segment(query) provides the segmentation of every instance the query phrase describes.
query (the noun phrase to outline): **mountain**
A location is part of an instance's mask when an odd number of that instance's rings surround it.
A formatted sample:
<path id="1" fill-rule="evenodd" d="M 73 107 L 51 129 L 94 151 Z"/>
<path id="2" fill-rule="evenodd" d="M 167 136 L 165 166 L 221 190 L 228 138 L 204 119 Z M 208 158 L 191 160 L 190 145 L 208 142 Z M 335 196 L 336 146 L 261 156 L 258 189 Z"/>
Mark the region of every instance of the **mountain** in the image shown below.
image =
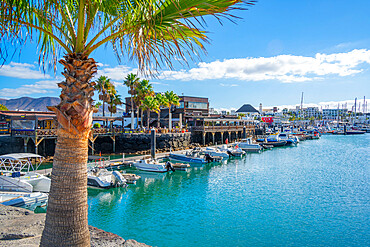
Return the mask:
<path id="1" fill-rule="evenodd" d="M 5 100 L 7 99 L 0 99 L 0 104 L 4 105 L 10 110 L 25 110 L 44 111 L 48 111 L 46 107 L 49 106 L 53 106 L 59 104 L 60 100 L 59 98 L 55 97 L 43 97 L 39 98 L 21 97 L 21 98 Z"/>

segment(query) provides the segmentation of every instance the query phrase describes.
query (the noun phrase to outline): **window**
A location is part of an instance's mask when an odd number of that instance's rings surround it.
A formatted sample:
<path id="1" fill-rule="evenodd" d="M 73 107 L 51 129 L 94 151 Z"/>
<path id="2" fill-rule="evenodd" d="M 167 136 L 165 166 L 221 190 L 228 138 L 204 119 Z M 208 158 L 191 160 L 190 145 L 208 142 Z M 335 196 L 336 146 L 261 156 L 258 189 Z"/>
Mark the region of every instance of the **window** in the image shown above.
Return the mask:
<path id="1" fill-rule="evenodd" d="M 207 109 L 208 104 L 207 103 L 195 102 L 185 102 L 188 104 L 185 104 L 186 107 L 192 109 Z"/>

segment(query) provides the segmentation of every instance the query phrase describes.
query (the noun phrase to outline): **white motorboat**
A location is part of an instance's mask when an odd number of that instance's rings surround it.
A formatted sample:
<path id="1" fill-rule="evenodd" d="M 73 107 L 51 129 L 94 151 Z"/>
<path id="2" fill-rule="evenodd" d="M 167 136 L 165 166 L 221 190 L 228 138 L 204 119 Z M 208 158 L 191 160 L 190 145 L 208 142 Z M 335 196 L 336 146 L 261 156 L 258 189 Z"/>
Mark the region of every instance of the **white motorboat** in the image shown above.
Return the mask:
<path id="1" fill-rule="evenodd" d="M 224 151 L 210 147 L 207 147 L 203 149 L 200 152 L 203 154 L 207 154 L 211 156 L 212 157 L 222 157 L 223 161 L 224 160 L 229 158 L 229 154 L 225 151 Z"/>
<path id="2" fill-rule="evenodd" d="M 139 170 L 151 172 L 157 172 L 162 173 L 167 172 L 170 170 L 174 171 L 174 170 L 170 163 L 161 163 L 154 159 L 142 159 L 134 162 L 133 165 Z"/>
<path id="3" fill-rule="evenodd" d="M 229 147 L 226 145 L 221 145 L 223 146 L 219 147 L 220 150 L 228 153 L 230 157 L 231 156 L 236 157 L 240 157 L 245 154 L 245 150 L 244 152 L 240 147 L 239 149 L 238 145 L 234 145 L 230 147 Z"/>
<path id="4" fill-rule="evenodd" d="M 0 190 L 3 191 L 31 192 L 50 192 L 51 179 L 43 175 L 36 173 L 36 169 L 37 170 L 44 159 L 45 158 L 37 154 L 25 153 L 16 153 L 12 154 L 8 154 L 0 156 Z"/>
<path id="5" fill-rule="evenodd" d="M 262 149 L 261 145 L 253 143 L 252 138 L 248 138 L 246 139 L 242 139 L 241 142 L 237 143 L 237 146 L 244 151 L 249 152 L 260 152 Z"/>
<path id="6" fill-rule="evenodd" d="M 0 192 L 0 204 L 7 206 L 12 206 L 25 208 L 34 211 L 36 207 L 46 207 L 47 205 L 48 199 L 48 195 L 45 193 L 35 192 L 31 193 L 21 192 Z"/>
<path id="7" fill-rule="evenodd" d="M 122 174 L 117 171 L 109 171 L 103 168 L 93 168 L 87 171 L 87 181 L 88 187 L 93 188 L 97 188 L 108 189 L 114 187 L 122 187 L 126 185 L 126 180 L 122 175 Z"/>
<path id="8" fill-rule="evenodd" d="M 298 144 L 299 140 L 298 137 L 294 136 L 284 132 L 285 133 L 279 133 L 277 136 L 279 140 L 286 141 L 287 143 L 287 145 L 294 145 Z"/>

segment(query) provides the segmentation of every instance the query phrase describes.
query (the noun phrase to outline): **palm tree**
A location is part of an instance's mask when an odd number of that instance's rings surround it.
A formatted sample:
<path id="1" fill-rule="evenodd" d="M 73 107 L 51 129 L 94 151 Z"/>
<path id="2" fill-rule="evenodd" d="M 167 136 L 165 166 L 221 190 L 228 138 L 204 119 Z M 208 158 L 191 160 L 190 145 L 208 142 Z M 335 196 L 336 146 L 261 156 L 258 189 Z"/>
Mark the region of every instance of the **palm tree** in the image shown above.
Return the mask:
<path id="1" fill-rule="evenodd" d="M 173 105 L 178 106 L 180 105 L 179 101 L 179 97 L 172 91 L 168 91 L 164 93 L 167 100 L 167 105 L 169 109 L 169 130 L 173 129 L 172 128 L 172 119 L 171 108 Z"/>
<path id="2" fill-rule="evenodd" d="M 168 102 L 166 97 L 165 97 L 163 93 L 159 93 L 155 95 L 155 97 L 158 103 L 158 107 L 159 106 L 157 114 L 158 114 L 157 124 L 157 128 L 160 128 L 160 119 L 161 107 L 168 106 Z"/>
<path id="3" fill-rule="evenodd" d="M 158 113 L 159 109 L 159 103 L 155 97 L 148 95 L 150 96 L 146 96 L 142 102 L 141 108 L 147 111 L 147 129 L 151 128 L 150 127 L 150 114 L 151 112 L 155 112 Z"/>
<path id="4" fill-rule="evenodd" d="M 0 104 L 0 110 L 3 111 L 8 111 L 8 108 L 4 105 Z"/>
<path id="5" fill-rule="evenodd" d="M 64 57 L 59 61 L 64 67 L 64 81 L 57 84 L 61 89 L 59 105 L 47 108 L 54 111 L 58 119 L 57 141 L 51 178 L 52 180 L 44 230 L 41 239 L 40 246 L 90 246 L 90 237 L 87 218 L 87 176 L 88 138 L 90 134 L 92 122 L 94 86 L 95 82 L 90 81 L 97 71 L 96 61 L 89 56 L 104 44 L 111 44 L 118 58 L 123 54 L 137 61 L 140 71 L 152 73 L 163 64 L 171 67 L 171 61 L 175 58 L 185 59 L 204 50 L 203 43 L 208 41 L 204 28 L 197 24 L 203 20 L 202 16 L 212 15 L 219 19 L 223 17 L 233 17 L 228 11 L 239 8 L 237 3 L 253 4 L 253 1 L 233 0 L 146 0 L 103 0 L 1 0 L 0 5 L 0 56 L 2 60 L 7 59 L 6 47 L 18 49 L 28 40 L 37 40 L 40 57 L 40 63 L 44 69 L 49 62 L 53 63 L 55 72 L 59 54 L 63 51 Z"/>
<path id="6" fill-rule="evenodd" d="M 139 83 L 139 79 L 136 74 L 131 73 L 127 75 L 124 81 L 124 83 L 129 89 L 130 98 L 131 110 L 131 129 L 134 129 L 133 125 L 134 119 L 134 110 L 133 97 L 136 93 L 135 89 Z"/>
<path id="7" fill-rule="evenodd" d="M 100 99 L 103 103 L 102 102 L 103 110 L 103 118 L 105 115 L 105 103 L 110 103 L 112 95 L 116 95 L 114 94 L 116 93 L 115 86 L 111 83 L 109 78 L 105 76 L 100 76 L 96 82 L 95 80 L 96 85 L 94 87 L 99 93 L 99 101 Z"/>
<path id="8" fill-rule="evenodd" d="M 116 94 L 113 94 L 111 97 L 111 99 L 109 103 L 108 109 L 111 114 L 111 116 L 117 112 L 117 107 L 118 105 L 122 105 L 123 103 L 120 95 Z"/>
<path id="9" fill-rule="evenodd" d="M 154 96 L 154 93 L 152 85 L 148 82 L 150 81 L 145 79 L 141 81 L 140 81 L 135 90 L 136 92 L 135 99 L 135 103 L 137 107 L 137 118 L 139 118 L 139 111 L 143 101 L 146 96 Z M 141 127 L 143 127 L 143 123 L 142 118 L 141 116 Z M 136 121 L 139 122 L 139 121 L 140 120 Z"/>

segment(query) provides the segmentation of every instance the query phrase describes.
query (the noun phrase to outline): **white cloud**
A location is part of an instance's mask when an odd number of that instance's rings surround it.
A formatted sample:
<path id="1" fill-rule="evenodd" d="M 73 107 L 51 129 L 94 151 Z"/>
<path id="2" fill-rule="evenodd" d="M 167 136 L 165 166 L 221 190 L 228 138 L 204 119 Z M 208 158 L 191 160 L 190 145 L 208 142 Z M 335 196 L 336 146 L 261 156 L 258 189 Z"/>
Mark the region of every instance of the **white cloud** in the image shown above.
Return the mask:
<path id="1" fill-rule="evenodd" d="M 42 73 L 41 71 L 37 70 L 36 69 L 34 64 L 23 63 L 19 63 L 11 62 L 10 64 L 1 66 L 0 69 L 0 76 L 12 77 L 16 78 L 25 79 L 49 79 L 50 75 Z"/>
<path id="2" fill-rule="evenodd" d="M 108 65 L 104 65 L 103 68 L 99 68 L 96 76 L 95 77 L 95 78 L 99 78 L 101 76 L 106 76 L 111 79 L 117 81 L 123 81 L 127 74 L 132 73 L 137 73 L 137 69 L 133 69 L 129 67 L 123 65 L 119 65 L 115 67 L 108 67 Z"/>
<path id="3" fill-rule="evenodd" d="M 219 85 L 223 87 L 236 87 L 240 85 L 236 84 L 228 84 L 220 83 Z"/>
<path id="4" fill-rule="evenodd" d="M 45 94 L 50 93 L 50 90 L 53 90 L 58 89 L 57 84 L 61 80 L 47 80 L 43 81 L 38 81 L 33 84 L 25 84 L 18 88 L 4 88 L 0 89 L 0 97 L 6 97 L 4 98 L 14 97 L 18 97 L 35 94 Z"/>
<path id="5" fill-rule="evenodd" d="M 197 68 L 193 68 L 189 70 L 171 71 L 162 71 L 160 78 L 167 80 L 180 80 L 184 81 L 193 80 L 220 79 L 235 79 L 247 81 L 278 80 L 285 83 L 310 81 L 323 79 L 327 75 L 347 76 L 352 75 L 362 72 L 358 65 L 365 63 L 370 64 L 370 50 L 362 49 L 358 49 L 345 53 L 325 54 L 317 53 L 314 57 L 310 57 L 290 55 L 282 55 L 271 57 L 261 57 L 255 58 L 251 57 L 234 59 L 226 59 L 222 61 L 215 61 L 208 63 L 203 62 L 199 63 Z"/>

